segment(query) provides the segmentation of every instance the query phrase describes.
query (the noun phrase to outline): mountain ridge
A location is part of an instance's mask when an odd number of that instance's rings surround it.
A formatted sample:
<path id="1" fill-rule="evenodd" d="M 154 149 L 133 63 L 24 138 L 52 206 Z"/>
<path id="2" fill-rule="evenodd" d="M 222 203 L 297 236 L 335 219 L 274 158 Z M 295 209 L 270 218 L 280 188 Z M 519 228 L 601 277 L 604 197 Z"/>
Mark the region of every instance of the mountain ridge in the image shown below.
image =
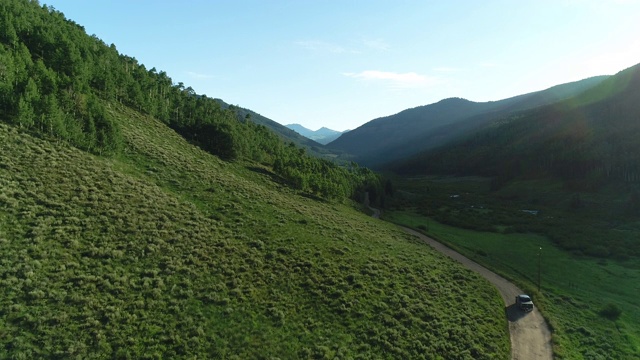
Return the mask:
<path id="1" fill-rule="evenodd" d="M 292 131 L 286 126 L 284 126 L 275 121 L 268 118 L 252 110 L 233 105 L 227 104 L 224 100 L 216 98 L 215 100 L 225 109 L 230 109 L 236 112 L 240 120 L 246 119 L 248 115 L 249 120 L 257 124 L 266 126 L 284 140 L 293 142 L 293 143 L 306 149 L 311 153 L 320 157 L 324 156 L 328 153 L 323 150 L 323 144 L 309 137 L 304 136 L 298 132 Z"/>
<path id="2" fill-rule="evenodd" d="M 640 63 L 605 79 L 593 87 L 570 98 L 551 104 L 496 118 L 484 128 L 479 129 L 476 134 L 445 146 L 438 150 L 423 154 L 433 154 L 456 151 L 456 146 L 485 147 L 490 145 L 490 140 L 495 141 L 500 140 L 501 146 L 507 146 L 513 151 L 523 151 L 522 158 L 526 159 L 532 152 L 544 157 L 548 151 L 544 147 L 556 142 L 566 141 L 562 147 L 571 150 L 571 146 L 580 146 L 585 154 L 594 159 L 598 159 L 597 153 L 601 150 L 595 145 L 610 144 L 614 146 L 629 146 L 634 143 L 628 138 L 632 136 L 629 132 L 636 133 L 640 128 L 635 118 L 640 116 L 640 106 L 635 100 L 640 92 Z M 462 168 L 469 169 L 478 168 L 469 164 L 462 166 L 453 166 L 454 162 L 448 165 L 453 172 L 459 172 Z M 412 163 L 424 162 L 424 160 L 409 160 L 396 168 L 412 169 Z M 496 159 L 500 152 L 494 152 L 491 156 L 486 152 L 483 160 Z M 497 170 L 506 166 L 495 166 L 487 175 L 498 175 Z M 480 166 L 485 163 L 476 159 L 475 163 Z M 624 153 L 632 150 L 619 150 L 615 153 Z M 515 131 L 515 136 L 502 136 Z M 606 170 L 610 176 L 613 169 Z M 531 150 L 526 146 L 537 146 Z M 512 152 L 508 156 L 518 156 Z M 438 162 L 427 162 L 435 165 Z M 605 166 L 601 164 L 594 167 Z"/>
<path id="3" fill-rule="evenodd" d="M 342 151 L 352 156 L 350 160 L 358 161 L 366 166 L 379 167 L 388 162 L 393 162 L 421 151 L 444 144 L 482 124 L 501 113 L 515 112 L 553 102 L 583 91 L 603 81 L 608 76 L 597 76 L 578 81 L 554 86 L 550 88 L 497 101 L 483 102 L 475 102 L 460 98 L 450 98 L 441 100 L 435 103 L 404 110 L 396 114 L 375 119 L 351 131 L 328 145 L 330 149 Z M 433 141 L 427 142 L 428 137 Z"/>

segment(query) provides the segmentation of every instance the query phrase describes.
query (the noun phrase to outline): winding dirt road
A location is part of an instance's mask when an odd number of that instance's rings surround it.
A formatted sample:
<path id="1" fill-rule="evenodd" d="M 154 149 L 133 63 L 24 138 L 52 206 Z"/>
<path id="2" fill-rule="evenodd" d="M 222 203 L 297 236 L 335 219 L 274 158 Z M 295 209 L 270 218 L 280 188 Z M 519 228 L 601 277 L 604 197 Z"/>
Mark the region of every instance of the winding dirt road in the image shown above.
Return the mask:
<path id="1" fill-rule="evenodd" d="M 553 359 L 551 337 L 550 331 L 543 317 L 535 307 L 531 313 L 524 313 L 515 306 L 515 296 L 524 292 L 507 280 L 465 257 L 442 244 L 420 233 L 405 227 L 400 227 L 409 234 L 415 235 L 435 249 L 461 263 L 466 267 L 480 274 L 493 284 L 499 291 L 505 303 L 505 314 L 509 322 L 511 345 L 511 358 L 515 360 L 544 359 Z M 379 216 L 379 212 L 373 214 Z"/>

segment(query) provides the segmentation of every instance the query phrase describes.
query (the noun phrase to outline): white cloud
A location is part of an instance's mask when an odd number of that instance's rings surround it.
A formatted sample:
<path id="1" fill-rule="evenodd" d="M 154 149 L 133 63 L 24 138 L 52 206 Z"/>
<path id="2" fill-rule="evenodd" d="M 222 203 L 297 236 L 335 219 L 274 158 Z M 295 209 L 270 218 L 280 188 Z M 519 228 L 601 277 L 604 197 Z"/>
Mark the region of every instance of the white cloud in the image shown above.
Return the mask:
<path id="1" fill-rule="evenodd" d="M 314 40 L 308 40 L 304 41 L 300 41 L 296 42 L 297 45 L 307 50 L 315 52 L 326 53 L 333 53 L 337 54 L 344 53 L 356 53 L 356 51 L 349 49 L 337 44 L 322 41 Z"/>
<path id="2" fill-rule="evenodd" d="M 188 70 L 187 75 L 194 79 L 210 79 L 215 77 L 216 76 L 189 71 Z"/>
<path id="3" fill-rule="evenodd" d="M 402 73 L 378 71 L 374 70 L 368 70 L 357 73 L 343 73 L 344 76 L 369 81 L 383 81 L 389 83 L 391 87 L 395 89 L 406 88 L 414 88 L 430 86 L 438 83 L 438 79 L 434 77 L 430 77 L 412 72 Z"/>

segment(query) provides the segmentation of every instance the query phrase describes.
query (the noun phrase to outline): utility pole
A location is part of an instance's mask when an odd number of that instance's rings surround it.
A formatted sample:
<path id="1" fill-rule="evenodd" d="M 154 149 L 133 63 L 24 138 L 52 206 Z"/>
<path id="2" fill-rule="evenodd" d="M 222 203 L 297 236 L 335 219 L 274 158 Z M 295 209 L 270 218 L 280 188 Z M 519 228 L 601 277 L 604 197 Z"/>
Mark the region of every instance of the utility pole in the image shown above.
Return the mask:
<path id="1" fill-rule="evenodd" d="M 540 247 L 539 246 L 538 261 L 538 292 L 540 292 L 541 286 L 541 252 L 542 248 Z"/>

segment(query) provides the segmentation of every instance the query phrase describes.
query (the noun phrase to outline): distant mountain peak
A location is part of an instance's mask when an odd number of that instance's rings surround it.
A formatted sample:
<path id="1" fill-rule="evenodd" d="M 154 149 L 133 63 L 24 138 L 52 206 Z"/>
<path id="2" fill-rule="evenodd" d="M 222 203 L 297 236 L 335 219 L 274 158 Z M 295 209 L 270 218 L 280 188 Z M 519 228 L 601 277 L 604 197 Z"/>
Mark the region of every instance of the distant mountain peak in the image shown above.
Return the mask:
<path id="1" fill-rule="evenodd" d="M 344 133 L 342 132 L 330 129 L 326 127 L 322 127 L 317 130 L 311 130 L 299 124 L 290 124 L 285 126 L 286 127 L 308 138 L 324 145 L 328 144 Z"/>

